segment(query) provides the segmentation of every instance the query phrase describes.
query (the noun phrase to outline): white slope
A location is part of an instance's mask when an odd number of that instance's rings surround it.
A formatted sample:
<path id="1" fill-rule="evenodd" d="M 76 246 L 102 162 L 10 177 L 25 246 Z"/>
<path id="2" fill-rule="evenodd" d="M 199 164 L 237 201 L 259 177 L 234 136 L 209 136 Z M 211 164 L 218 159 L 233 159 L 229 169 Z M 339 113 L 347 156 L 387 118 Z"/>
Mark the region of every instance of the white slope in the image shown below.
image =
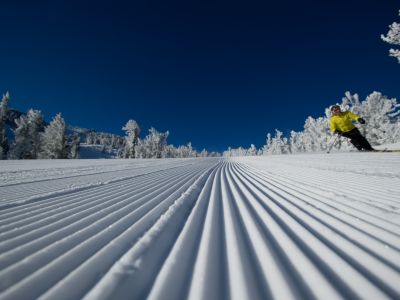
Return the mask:
<path id="1" fill-rule="evenodd" d="M 0 161 L 0 299 L 256 299 L 358 299 L 400 299 L 400 153 L 337 153 L 234 158 L 228 159 L 106 160 L 32 161 Z"/>
<path id="2" fill-rule="evenodd" d="M 399 150 L 400 148 L 400 142 L 396 143 L 390 144 L 378 145 L 380 146 L 374 146 L 375 149 L 380 150 L 385 150 L 383 149 L 392 150 Z"/>

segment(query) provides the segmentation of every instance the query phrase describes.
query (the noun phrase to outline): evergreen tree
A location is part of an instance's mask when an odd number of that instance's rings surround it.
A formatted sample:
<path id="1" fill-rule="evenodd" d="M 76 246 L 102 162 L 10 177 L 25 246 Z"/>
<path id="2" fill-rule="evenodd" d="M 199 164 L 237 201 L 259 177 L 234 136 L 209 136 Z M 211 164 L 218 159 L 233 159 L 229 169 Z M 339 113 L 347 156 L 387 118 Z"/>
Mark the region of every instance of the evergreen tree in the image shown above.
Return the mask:
<path id="1" fill-rule="evenodd" d="M 68 158 L 68 149 L 67 140 L 65 132 L 65 122 L 60 113 L 58 113 L 51 122 L 45 129 L 41 136 L 41 149 L 39 153 L 39 158 L 50 159 L 63 159 Z"/>
<path id="2" fill-rule="evenodd" d="M 148 134 L 143 142 L 146 149 L 146 158 L 162 158 L 167 145 L 167 139 L 169 135 L 169 131 L 162 133 L 159 132 L 154 128 L 153 127 L 149 129 L 149 134 Z"/>
<path id="3" fill-rule="evenodd" d="M 41 142 L 41 138 L 40 134 L 44 131 L 45 124 L 43 116 L 39 110 L 31 110 L 33 109 L 29 110 L 27 115 L 28 117 L 29 129 L 28 129 L 30 141 L 31 141 L 31 157 L 36 159 L 40 150 Z"/>
<path id="4" fill-rule="evenodd" d="M 304 141 L 304 134 L 303 132 L 299 132 L 291 131 L 289 141 L 291 153 L 299 153 L 306 152 L 306 146 L 305 148 L 306 143 Z"/>
<path id="5" fill-rule="evenodd" d="M 190 142 L 186 145 L 187 149 L 187 157 L 195 157 L 197 156 L 197 152 L 196 151 L 192 146 L 191 142 Z"/>
<path id="6" fill-rule="evenodd" d="M 199 156 L 202 157 L 208 157 L 208 155 L 209 155 L 207 150 L 205 149 L 204 149 L 200 152 Z"/>
<path id="7" fill-rule="evenodd" d="M 263 155 L 276 154 L 285 154 L 290 153 L 290 147 L 288 139 L 285 137 L 283 137 L 283 133 L 275 128 L 276 135 L 272 139 L 272 135 L 268 132 L 266 145 L 262 147 L 261 152 Z"/>
<path id="8" fill-rule="evenodd" d="M 250 148 L 247 150 L 247 155 L 252 156 L 256 156 L 257 154 L 257 149 L 254 144 L 251 144 Z"/>
<path id="9" fill-rule="evenodd" d="M 223 156 L 226 157 L 231 157 L 233 156 L 232 152 L 232 148 L 230 147 L 228 147 L 228 150 L 223 151 Z"/>
<path id="10" fill-rule="evenodd" d="M 137 146 L 135 148 L 135 158 L 151 158 L 151 156 L 148 148 L 147 148 L 145 143 L 144 140 L 139 139 L 138 142 Z M 125 149 L 126 146 L 125 145 L 123 149 Z M 125 153 L 125 150 L 123 150 L 123 153 Z M 124 157 L 123 155 L 122 157 Z M 125 142 L 126 144 L 126 141 Z"/>
<path id="11" fill-rule="evenodd" d="M 80 137 L 78 136 L 74 136 L 72 139 L 70 146 L 70 158 L 75 159 L 79 159 L 80 155 Z"/>
<path id="12" fill-rule="evenodd" d="M 381 36 L 382 40 L 390 44 L 395 45 L 400 45 L 400 23 L 393 22 L 389 27 L 390 28 L 386 36 L 382 35 Z M 399 63 L 400 63 L 400 50 L 398 49 L 390 49 L 390 56 L 397 58 Z M 399 10 L 399 14 L 400 16 L 400 12 Z"/>
<path id="13" fill-rule="evenodd" d="M 11 148 L 10 157 L 14 159 L 36 159 L 38 155 L 40 148 L 40 132 L 42 132 L 44 127 L 44 121 L 40 111 L 36 110 L 30 109 L 26 115 L 21 115 L 20 118 L 15 120 L 17 126 L 14 132 L 15 137 L 14 142 Z"/>
<path id="14" fill-rule="evenodd" d="M 9 150 L 9 146 L 7 136 L 6 129 L 6 125 L 8 109 L 9 97 L 9 93 L 7 92 L 4 96 L 3 94 L 2 100 L 0 104 L 0 159 L 5 159 L 7 158 L 7 154 Z"/>
<path id="15" fill-rule="evenodd" d="M 17 127 L 14 131 L 15 137 L 15 139 L 10 151 L 9 155 L 11 159 L 16 159 L 29 158 L 29 153 L 28 130 L 28 121 L 26 116 L 21 114 L 20 118 L 15 120 Z"/>
<path id="16" fill-rule="evenodd" d="M 372 144 L 376 144 L 393 143 L 400 140 L 400 137 L 396 134 L 396 130 L 400 121 L 399 115 L 399 111 L 395 112 L 399 105 L 396 99 L 390 99 L 378 92 L 373 92 L 361 103 L 357 106 L 351 107 L 351 110 L 355 113 L 361 116 L 367 120 L 367 124 L 363 126 L 360 126 L 360 130 Z"/>
<path id="17" fill-rule="evenodd" d="M 125 147 L 122 156 L 125 158 L 134 158 L 136 157 L 135 150 L 138 144 L 140 132 L 140 128 L 137 122 L 136 121 L 131 119 L 126 124 L 122 129 L 126 132 L 125 143 Z"/>
<path id="18" fill-rule="evenodd" d="M 270 133 L 268 133 L 267 136 L 266 141 L 266 145 L 265 145 L 261 148 L 263 156 L 264 155 L 272 154 L 270 152 L 272 141 L 272 137 Z"/>
<path id="19" fill-rule="evenodd" d="M 275 137 L 272 140 L 272 146 L 271 146 L 273 155 L 274 154 L 288 154 L 289 152 L 288 139 L 285 137 L 283 137 L 283 132 L 279 131 L 280 130 L 275 129 L 276 133 Z"/>
<path id="20" fill-rule="evenodd" d="M 306 146 L 307 152 L 321 151 L 325 151 L 327 149 L 328 145 L 331 135 L 329 128 L 329 124 L 327 118 L 323 118 L 321 117 L 317 119 L 311 118 L 313 117 L 308 117 L 305 122 L 303 135 L 302 137 L 303 141 L 306 140 Z"/>

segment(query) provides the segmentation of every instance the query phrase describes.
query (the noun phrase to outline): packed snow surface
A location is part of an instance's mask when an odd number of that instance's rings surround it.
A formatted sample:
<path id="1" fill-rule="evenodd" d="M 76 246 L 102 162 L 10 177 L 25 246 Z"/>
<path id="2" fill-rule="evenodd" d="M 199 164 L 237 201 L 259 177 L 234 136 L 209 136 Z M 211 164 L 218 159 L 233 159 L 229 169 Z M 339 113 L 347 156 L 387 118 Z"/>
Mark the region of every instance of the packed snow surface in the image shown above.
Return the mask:
<path id="1" fill-rule="evenodd" d="M 0 299 L 293 299 L 400 299 L 400 153 L 336 153 L 252 157 L 142 160 L 66 160 L 0 161 Z"/>

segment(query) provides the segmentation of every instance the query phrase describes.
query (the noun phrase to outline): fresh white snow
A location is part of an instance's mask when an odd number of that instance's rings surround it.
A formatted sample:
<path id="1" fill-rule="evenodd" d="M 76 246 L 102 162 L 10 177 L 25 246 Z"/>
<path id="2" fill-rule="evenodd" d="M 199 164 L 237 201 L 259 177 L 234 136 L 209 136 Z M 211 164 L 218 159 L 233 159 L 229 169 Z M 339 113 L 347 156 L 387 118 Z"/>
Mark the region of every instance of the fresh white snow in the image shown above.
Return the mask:
<path id="1" fill-rule="evenodd" d="M 396 150 L 400 149 L 400 142 L 398 143 L 386 144 L 378 146 L 374 146 L 375 149 L 382 150 L 386 149 L 389 150 Z"/>
<path id="2" fill-rule="evenodd" d="M 224 158 L 137 160 L 38 160 L 0 161 L 0 299 L 251 299 L 358 299 L 400 299 L 400 153 L 333 153 Z"/>

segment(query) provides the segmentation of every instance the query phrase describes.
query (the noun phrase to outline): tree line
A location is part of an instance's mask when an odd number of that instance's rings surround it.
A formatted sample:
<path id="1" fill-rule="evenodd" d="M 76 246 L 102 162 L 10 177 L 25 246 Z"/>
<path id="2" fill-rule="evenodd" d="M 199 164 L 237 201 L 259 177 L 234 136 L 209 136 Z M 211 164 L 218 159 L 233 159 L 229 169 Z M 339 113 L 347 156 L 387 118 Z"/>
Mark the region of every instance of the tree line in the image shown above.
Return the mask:
<path id="1" fill-rule="evenodd" d="M 0 159 L 54 159 L 79 158 L 79 141 L 69 138 L 66 134 L 65 130 L 66 126 L 61 114 L 57 114 L 49 124 L 46 124 L 42 115 L 39 110 L 30 109 L 26 114 L 18 114 L 20 117 L 13 118 L 14 114 L 10 114 L 9 103 L 10 97 L 8 91 L 2 98 L 0 105 Z M 13 136 L 13 140 L 10 140 L 9 136 Z"/>
<path id="2" fill-rule="evenodd" d="M 275 130 L 275 134 L 267 133 L 266 142 L 261 148 L 257 149 L 253 144 L 248 148 L 239 147 L 234 149 L 230 148 L 223 153 L 224 156 L 248 156 L 278 154 L 289 154 L 311 152 L 326 152 L 329 146 L 333 141 L 334 137 L 329 128 L 330 108 L 325 108 L 325 116 L 316 118 L 308 117 L 305 122 L 303 131 L 291 131 L 286 137 L 283 132 L 277 129 Z M 373 92 L 362 102 L 357 94 L 352 95 L 350 92 L 346 92 L 340 104 L 342 110 L 349 110 L 362 117 L 367 121 L 366 125 L 357 125 L 362 134 L 374 145 L 388 144 L 400 142 L 400 105 L 395 98 L 391 99 L 379 92 Z M 338 150 L 349 150 L 353 148 L 347 139 L 341 139 L 335 144 L 334 149 Z"/>
<path id="3" fill-rule="evenodd" d="M 103 152 L 114 153 L 113 158 L 181 158 L 196 157 L 219 156 L 219 153 L 209 152 L 204 149 L 200 152 L 194 149 L 190 143 L 176 147 L 167 143 L 169 132 L 160 132 L 151 127 L 148 134 L 144 139 L 140 138 L 141 129 L 136 121 L 131 119 L 121 128 L 127 133 L 124 137 L 107 133 L 98 133 L 92 130 L 68 127 L 60 113 L 55 116 L 49 124 L 46 123 L 42 114 L 39 110 L 30 109 L 25 115 L 9 108 L 10 97 L 8 91 L 2 98 L 0 105 L 0 159 L 76 159 L 80 157 L 81 146 L 91 146 L 96 145 L 101 147 Z"/>

